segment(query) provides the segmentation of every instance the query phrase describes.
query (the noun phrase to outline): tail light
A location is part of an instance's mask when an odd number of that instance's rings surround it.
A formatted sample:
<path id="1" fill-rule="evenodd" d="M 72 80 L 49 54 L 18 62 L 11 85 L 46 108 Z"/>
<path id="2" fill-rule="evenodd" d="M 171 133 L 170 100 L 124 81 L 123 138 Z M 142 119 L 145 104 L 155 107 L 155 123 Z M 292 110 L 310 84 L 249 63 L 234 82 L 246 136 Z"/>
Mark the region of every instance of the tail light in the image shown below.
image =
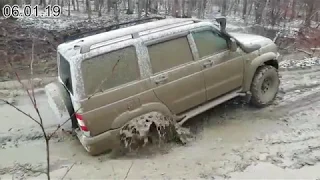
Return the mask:
<path id="1" fill-rule="evenodd" d="M 83 119 L 82 115 L 78 114 L 77 112 L 76 114 L 76 118 L 79 126 L 82 131 L 87 132 L 88 132 L 88 129 L 83 120 Z"/>

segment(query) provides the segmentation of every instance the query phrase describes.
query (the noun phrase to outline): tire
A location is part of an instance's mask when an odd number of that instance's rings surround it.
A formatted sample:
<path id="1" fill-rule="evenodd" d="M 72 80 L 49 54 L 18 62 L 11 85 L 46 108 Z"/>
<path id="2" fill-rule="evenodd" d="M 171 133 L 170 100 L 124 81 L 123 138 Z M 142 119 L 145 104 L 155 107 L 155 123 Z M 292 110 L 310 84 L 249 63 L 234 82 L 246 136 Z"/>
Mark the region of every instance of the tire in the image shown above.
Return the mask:
<path id="1" fill-rule="evenodd" d="M 275 67 L 267 65 L 266 66 L 262 66 L 258 68 L 253 79 L 251 86 L 251 94 L 252 94 L 250 102 L 256 107 L 261 108 L 265 107 L 271 104 L 274 100 L 277 94 L 279 89 L 280 81 L 278 73 L 278 71 Z"/>

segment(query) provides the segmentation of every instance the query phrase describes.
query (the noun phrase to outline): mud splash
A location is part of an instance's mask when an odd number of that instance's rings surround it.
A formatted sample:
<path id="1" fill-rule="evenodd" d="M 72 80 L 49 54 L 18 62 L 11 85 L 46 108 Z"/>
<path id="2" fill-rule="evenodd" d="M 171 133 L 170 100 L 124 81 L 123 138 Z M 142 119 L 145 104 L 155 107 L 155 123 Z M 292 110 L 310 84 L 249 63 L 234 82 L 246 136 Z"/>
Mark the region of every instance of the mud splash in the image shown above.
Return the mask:
<path id="1" fill-rule="evenodd" d="M 185 144 L 190 141 L 193 137 L 189 129 L 182 127 L 175 122 L 172 117 L 165 116 L 160 113 L 156 112 L 152 112 L 147 114 L 140 116 L 134 119 L 128 123 L 121 129 L 120 134 L 120 138 L 122 146 L 126 149 L 130 151 L 136 151 L 151 144 L 160 146 L 166 143 L 171 142 L 176 142 L 180 144 Z"/>

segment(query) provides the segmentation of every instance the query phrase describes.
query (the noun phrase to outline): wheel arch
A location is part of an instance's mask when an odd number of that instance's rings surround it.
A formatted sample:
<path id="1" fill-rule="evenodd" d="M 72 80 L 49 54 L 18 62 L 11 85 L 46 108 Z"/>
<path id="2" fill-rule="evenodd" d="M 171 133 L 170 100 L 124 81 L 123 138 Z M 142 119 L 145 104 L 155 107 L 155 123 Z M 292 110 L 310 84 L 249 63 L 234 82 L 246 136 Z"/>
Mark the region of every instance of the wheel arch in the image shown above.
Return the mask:
<path id="1" fill-rule="evenodd" d="M 164 104 L 157 102 L 153 102 L 151 103 L 143 104 L 141 107 L 132 111 L 128 111 L 123 113 L 117 117 L 114 121 L 111 126 L 111 129 L 115 129 L 119 128 L 123 126 L 127 123 L 133 119 L 142 115 L 147 114 L 153 112 L 157 112 L 163 114 L 163 115 L 171 117 L 175 119 L 176 117 Z"/>
<path id="2" fill-rule="evenodd" d="M 268 52 L 257 57 L 253 60 L 251 62 L 248 66 L 249 66 L 245 76 L 244 86 L 243 91 L 245 92 L 250 91 L 251 84 L 253 80 L 255 74 L 259 67 L 266 65 L 270 65 L 276 68 L 277 69 L 279 69 L 279 66 L 276 53 L 272 52 Z"/>

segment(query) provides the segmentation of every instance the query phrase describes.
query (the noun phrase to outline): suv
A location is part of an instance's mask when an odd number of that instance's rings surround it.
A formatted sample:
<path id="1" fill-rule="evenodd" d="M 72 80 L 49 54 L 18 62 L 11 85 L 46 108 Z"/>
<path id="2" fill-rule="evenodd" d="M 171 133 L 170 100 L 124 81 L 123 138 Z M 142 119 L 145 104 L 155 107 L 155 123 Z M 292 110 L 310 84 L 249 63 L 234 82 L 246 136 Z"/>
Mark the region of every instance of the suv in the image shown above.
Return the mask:
<path id="1" fill-rule="evenodd" d="M 140 24 L 105 32 L 64 43 L 58 46 L 58 81 L 45 86 L 49 104 L 60 120 L 70 119 L 80 141 L 87 151 L 92 155 L 98 155 L 121 144 L 119 132 L 127 123 L 136 118 L 155 112 L 171 117 L 181 124 L 187 120 L 211 108 L 238 96 L 244 96 L 249 97 L 250 102 L 257 107 L 264 107 L 272 103 L 278 91 L 280 82 L 278 74 L 278 58 L 277 47 L 272 40 L 261 36 L 226 32 L 225 18 L 216 19 L 220 24 L 194 19 L 187 19 L 171 18 Z"/>

